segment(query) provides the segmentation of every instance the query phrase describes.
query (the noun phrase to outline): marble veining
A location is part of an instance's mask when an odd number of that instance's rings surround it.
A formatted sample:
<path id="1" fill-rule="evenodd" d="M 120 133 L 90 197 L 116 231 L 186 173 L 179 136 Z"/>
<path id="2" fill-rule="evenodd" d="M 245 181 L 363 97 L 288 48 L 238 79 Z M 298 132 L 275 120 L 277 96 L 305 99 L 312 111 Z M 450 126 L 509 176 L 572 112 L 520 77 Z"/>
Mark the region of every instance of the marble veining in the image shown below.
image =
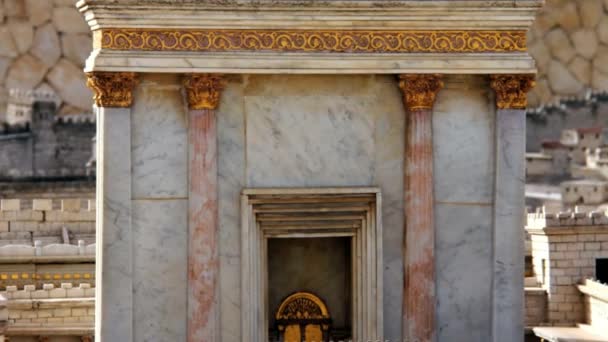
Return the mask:
<path id="1" fill-rule="evenodd" d="M 376 76 L 373 91 L 376 96 L 376 103 L 373 110 L 376 119 L 375 130 L 375 182 L 382 190 L 383 245 L 384 279 L 384 317 L 402 317 L 402 309 L 403 291 L 402 286 L 394 286 L 403 283 L 403 259 L 402 255 L 404 219 L 403 214 L 403 169 L 405 118 L 401 95 L 394 76 Z M 401 319 L 384 319 L 384 337 L 390 341 L 398 341 L 401 337 Z"/>
<path id="2" fill-rule="evenodd" d="M 224 92 L 224 98 L 231 101 L 223 101 L 217 111 L 218 139 L 218 187 L 219 195 L 218 202 L 219 218 L 218 222 L 219 226 L 220 296 L 220 306 L 221 342 L 237 342 L 241 341 L 240 325 L 234 323 L 240 321 L 241 278 L 241 265 L 240 240 L 241 236 L 240 219 L 240 194 L 245 185 L 245 121 L 242 97 L 243 85 L 240 79 L 229 81 Z"/>
<path id="3" fill-rule="evenodd" d="M 372 97 L 326 96 L 300 96 L 278 97 L 246 96 L 244 101 L 247 118 L 247 167 L 248 185 L 254 187 L 291 186 L 331 186 L 368 185 L 372 184 L 375 165 L 373 157 L 374 144 L 373 135 L 374 130 L 370 104 L 374 102 Z"/>
<path id="4" fill-rule="evenodd" d="M 524 327 L 523 316 L 524 307 L 522 290 L 524 286 L 522 274 L 524 273 L 524 235 L 521 229 L 523 225 L 524 200 L 523 196 L 525 183 L 525 110 L 509 110 L 503 109 L 497 111 L 496 130 L 496 147 L 497 145 L 494 226 L 495 231 L 494 242 L 494 284 L 493 333 L 494 341 L 500 341 L 501 337 L 512 339 L 518 339 Z"/>
<path id="5" fill-rule="evenodd" d="M 134 281 L 133 290 L 135 315 L 134 326 L 134 341 L 186 341 L 186 315 L 187 253 L 186 247 L 188 238 L 187 214 L 188 210 L 188 200 L 179 200 L 136 200 L 132 201 L 133 211 L 133 261 L 134 268 L 133 277 Z"/>
<path id="6" fill-rule="evenodd" d="M 173 75 L 144 75 L 141 85 L 136 90 L 135 97 L 139 99 L 133 107 L 132 149 L 133 161 L 133 198 L 148 198 L 187 197 L 187 152 L 187 130 L 188 124 L 178 78 Z"/>
<path id="7" fill-rule="evenodd" d="M 189 180 L 188 223 L 189 228 L 188 243 L 188 341 L 219 341 L 219 305 L 219 288 L 218 223 L 218 176 L 217 153 L 217 123 L 215 110 L 211 109 L 189 110 Z"/>
<path id="8" fill-rule="evenodd" d="M 480 80 L 479 76 L 456 78 L 446 78 L 446 88 L 441 90 L 438 95 L 433 116 L 435 177 L 435 191 L 436 201 L 443 202 L 458 202 L 489 203 L 493 200 L 494 144 L 494 112 L 493 105 L 488 99 L 488 89 Z"/>
<path id="9" fill-rule="evenodd" d="M 99 189 L 97 202 L 99 206 L 97 213 L 97 228 L 96 243 L 98 247 L 96 260 L 98 264 L 96 280 L 98 281 L 96 295 L 100 303 L 96 310 L 96 335 L 105 340 L 132 339 L 133 303 L 132 285 L 133 281 L 133 267 L 131 253 L 133 240 L 131 222 L 131 178 L 130 129 L 131 115 L 129 109 L 117 108 L 98 108 L 98 136 L 100 140 L 97 147 L 99 168 L 97 183 Z"/>
<path id="10" fill-rule="evenodd" d="M 382 187 L 384 238 L 384 295 L 385 339 L 394 340 L 401 339 L 401 286 L 392 286 L 403 282 L 401 243 L 403 231 L 403 170 L 404 114 L 402 110 L 401 97 L 393 76 L 342 76 L 338 78 L 326 76 L 278 76 L 252 75 L 230 78 L 218 111 L 218 135 L 220 267 L 221 323 L 222 341 L 235 342 L 240 341 L 240 329 L 233 324 L 240 319 L 240 228 L 238 195 L 245 184 L 250 187 L 252 179 L 259 182 L 264 175 L 263 183 L 256 186 L 302 186 L 306 184 L 349 185 L 353 184 L 376 185 Z M 286 153 L 287 147 L 279 146 L 285 139 L 273 140 L 270 129 L 263 120 L 273 119 L 284 115 L 276 127 L 286 135 L 293 134 L 292 144 L 315 144 L 315 149 L 300 150 L 304 157 L 327 161 L 326 171 L 299 170 L 293 156 L 280 155 L 270 163 L 271 156 L 263 156 L 265 163 L 256 161 L 258 150 L 264 153 L 261 143 L 269 144 L 272 152 Z M 353 150 L 343 157 L 338 149 L 324 147 L 326 141 Z M 330 115 L 335 122 L 330 130 L 315 130 L 319 126 L 330 121 Z M 349 165 L 339 165 L 342 160 L 349 160 Z M 288 175 L 294 168 L 297 178 Z M 334 132 L 337 125 L 341 125 L 338 130 L 338 138 Z M 296 184 L 288 183 L 291 178 Z"/>
<path id="11" fill-rule="evenodd" d="M 456 205 L 438 204 L 435 209 L 436 215 L 436 260 L 437 276 L 436 280 L 437 288 L 437 321 L 436 325 L 438 341 L 491 341 L 492 281 L 493 272 L 492 259 L 492 210 L 492 206 Z"/>

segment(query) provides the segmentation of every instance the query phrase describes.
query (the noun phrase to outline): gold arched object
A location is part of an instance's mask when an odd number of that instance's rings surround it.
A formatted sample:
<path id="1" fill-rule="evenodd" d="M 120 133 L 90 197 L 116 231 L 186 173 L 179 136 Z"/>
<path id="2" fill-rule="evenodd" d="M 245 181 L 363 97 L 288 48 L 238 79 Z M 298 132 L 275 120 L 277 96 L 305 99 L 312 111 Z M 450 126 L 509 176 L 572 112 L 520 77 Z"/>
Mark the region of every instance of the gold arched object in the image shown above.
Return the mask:
<path id="1" fill-rule="evenodd" d="M 277 311 L 275 317 L 282 342 L 322 342 L 328 340 L 329 331 L 331 323 L 331 318 L 325 304 L 320 298 L 313 294 L 308 292 L 296 292 L 288 297 L 282 302 Z"/>

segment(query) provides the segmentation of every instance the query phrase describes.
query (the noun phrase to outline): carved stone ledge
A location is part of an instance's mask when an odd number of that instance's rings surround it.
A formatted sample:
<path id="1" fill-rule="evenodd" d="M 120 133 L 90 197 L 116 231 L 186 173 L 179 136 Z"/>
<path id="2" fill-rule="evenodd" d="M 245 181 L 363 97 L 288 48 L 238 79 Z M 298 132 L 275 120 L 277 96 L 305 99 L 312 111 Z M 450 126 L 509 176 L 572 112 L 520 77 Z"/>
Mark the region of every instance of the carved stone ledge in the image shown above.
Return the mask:
<path id="1" fill-rule="evenodd" d="M 536 84 L 534 75 L 530 74 L 517 74 L 513 75 L 492 75 L 490 85 L 496 94 L 496 105 L 498 109 L 525 109 L 527 106 L 527 94 Z"/>
<path id="2" fill-rule="evenodd" d="M 134 88 L 138 83 L 138 78 L 136 73 L 130 72 L 90 72 L 86 74 L 88 75 L 87 86 L 93 90 L 95 104 L 99 107 L 114 107 L 127 108 L 131 106 L 133 101 L 133 97 L 132 92 Z"/>
<path id="3" fill-rule="evenodd" d="M 405 74 L 399 76 L 399 86 L 403 93 L 404 101 L 407 110 L 411 111 L 420 110 L 428 110 L 432 109 L 437 93 L 443 88 L 444 84 L 439 74 Z"/>
<path id="4" fill-rule="evenodd" d="M 221 93 L 225 85 L 225 81 L 221 74 L 190 74 L 184 79 L 183 83 L 186 93 L 189 109 L 199 110 L 202 109 L 216 109 L 219 104 Z"/>

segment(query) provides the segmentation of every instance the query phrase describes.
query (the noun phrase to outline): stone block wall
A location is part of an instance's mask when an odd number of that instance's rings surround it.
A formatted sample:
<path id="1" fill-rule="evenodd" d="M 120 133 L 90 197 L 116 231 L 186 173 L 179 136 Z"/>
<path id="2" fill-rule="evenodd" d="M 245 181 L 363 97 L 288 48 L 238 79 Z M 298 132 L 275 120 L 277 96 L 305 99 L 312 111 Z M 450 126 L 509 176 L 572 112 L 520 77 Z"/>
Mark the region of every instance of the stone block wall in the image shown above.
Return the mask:
<path id="1" fill-rule="evenodd" d="M 545 6 L 538 16 L 528 36 L 529 52 L 536 58 L 539 72 L 537 88 L 533 89 L 529 98 L 530 107 L 553 101 L 558 97 L 580 95 L 588 89 L 601 90 L 608 90 L 608 0 L 547 0 Z"/>
<path id="2" fill-rule="evenodd" d="M 82 69 L 92 47 L 90 31 L 84 20 L 75 7 L 75 0 L 2 0 L 0 4 L 0 122 L 3 118 L 9 89 L 13 88 L 50 90 L 56 92 L 61 100 L 60 114 L 90 112 L 92 103 L 90 90 L 85 86 L 86 80 Z"/>
<path id="3" fill-rule="evenodd" d="M 29 338 L 37 337 L 39 341 L 92 341 L 95 311 L 95 288 L 88 283 L 81 283 L 79 287 L 67 282 L 58 287 L 52 284 L 46 284 L 39 288 L 34 285 L 27 285 L 20 289 L 15 286 L 10 286 L 4 291 L 0 291 L 0 295 L 4 296 L 7 300 L 8 314 L 8 325 L 6 329 L 6 335 L 13 341 L 30 341 Z"/>
<path id="4" fill-rule="evenodd" d="M 0 246 L 12 244 L 23 244 L 33 246 L 34 241 L 40 241 L 42 245 L 57 243 L 66 243 L 63 231 L 67 231 L 70 243 L 75 244 L 81 239 L 87 244 L 95 243 L 95 200 L 75 198 L 59 200 L 45 199 L 22 200 L 16 199 L 4 199 L 0 201 Z"/>
<path id="5" fill-rule="evenodd" d="M 595 259 L 600 258 L 608 258 L 608 217 L 603 213 L 585 213 L 535 214 L 528 215 L 527 230 L 531 236 L 534 271 L 537 280 L 547 292 L 548 310 L 546 323 L 557 326 L 561 325 L 570 326 L 584 321 L 584 311 L 583 298 L 576 286 L 584 279 L 595 277 Z"/>
<path id="6" fill-rule="evenodd" d="M 525 288 L 525 327 L 531 327 L 540 325 L 546 321 L 547 307 L 547 294 L 545 290 L 541 288 Z"/>
<path id="7" fill-rule="evenodd" d="M 66 179 L 72 177 L 86 178 L 87 174 L 86 163 L 92 158 L 91 146 L 95 131 L 95 122 L 89 122 L 75 123 L 59 121 L 48 128 L 13 134 L 0 134 L 0 179 L 9 181 L 19 179 L 40 179 L 49 178 L 56 179 L 61 178 Z"/>

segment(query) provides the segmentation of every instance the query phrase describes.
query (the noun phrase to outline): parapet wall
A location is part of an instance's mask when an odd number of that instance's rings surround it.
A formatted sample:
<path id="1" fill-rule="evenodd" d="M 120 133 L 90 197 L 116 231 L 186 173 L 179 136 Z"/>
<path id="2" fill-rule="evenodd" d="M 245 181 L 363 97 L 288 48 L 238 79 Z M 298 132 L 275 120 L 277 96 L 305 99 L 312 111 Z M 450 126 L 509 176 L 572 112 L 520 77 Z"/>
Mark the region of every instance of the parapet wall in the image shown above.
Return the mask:
<path id="1" fill-rule="evenodd" d="M 71 283 L 61 283 L 60 287 L 53 284 L 43 284 L 41 288 L 37 288 L 37 286 L 33 284 L 29 284 L 19 288 L 16 286 L 7 286 L 6 291 L 0 291 L 0 295 L 4 296 L 7 300 L 28 300 L 51 299 L 82 298 L 95 298 L 95 288 L 89 283 L 81 283 L 77 286 L 75 286 Z M 12 307 L 18 307 L 14 303 Z"/>
<path id="2" fill-rule="evenodd" d="M 6 329 L 6 336 L 74 336 L 90 338 L 81 341 L 91 341 L 90 337 L 93 335 L 94 323 L 95 289 L 88 283 L 82 283 L 76 287 L 69 283 L 63 283 L 58 287 L 52 284 L 44 284 L 40 290 L 34 285 L 27 285 L 20 289 L 15 286 L 9 286 L 6 291 L 0 291 L 0 295 L 7 299 L 8 315 L 8 325 Z"/>
<path id="3" fill-rule="evenodd" d="M 549 213 L 545 213 L 541 211 L 536 211 L 538 212 L 526 214 L 526 229 L 535 229 L 567 227 L 598 226 L 606 226 L 607 231 L 608 233 L 608 217 L 605 212 L 594 211 L 590 212 L 569 212 Z"/>
<path id="4" fill-rule="evenodd" d="M 23 249 L 23 253 L 36 255 L 44 252 L 44 246 L 55 244 L 68 244 L 77 245 L 80 240 L 84 246 L 93 244 L 95 240 L 95 201 L 91 199 L 77 199 L 56 200 L 50 199 L 31 199 L 27 200 L 11 199 L 0 199 L 0 246 L 9 245 L 19 245 L 34 246 L 35 241 L 39 241 L 38 246 L 39 250 L 34 249 L 28 252 Z M 64 251 L 70 255 L 87 254 L 80 251 L 78 247 L 72 248 L 63 246 Z M 57 252 L 47 248 L 45 254 Z M 0 255 L 5 255 L 1 249 Z"/>

